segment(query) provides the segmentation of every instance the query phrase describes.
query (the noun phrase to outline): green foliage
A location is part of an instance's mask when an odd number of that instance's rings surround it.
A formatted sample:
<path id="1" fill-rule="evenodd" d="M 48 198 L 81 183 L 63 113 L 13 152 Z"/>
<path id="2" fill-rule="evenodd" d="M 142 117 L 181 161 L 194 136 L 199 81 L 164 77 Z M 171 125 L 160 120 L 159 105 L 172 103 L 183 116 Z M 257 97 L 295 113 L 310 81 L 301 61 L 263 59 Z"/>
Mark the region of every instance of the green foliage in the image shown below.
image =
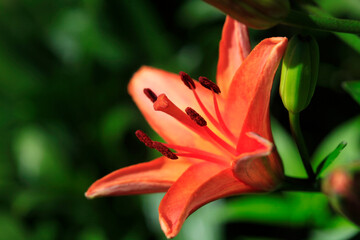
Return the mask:
<path id="1" fill-rule="evenodd" d="M 282 160 L 283 160 L 284 166 L 285 175 L 295 177 L 304 178 L 307 176 L 304 168 L 302 164 L 301 158 L 297 149 L 296 145 L 292 139 L 290 135 L 279 123 L 279 122 L 272 118 L 271 123 L 275 145 L 277 146 L 277 150 Z"/>
<path id="2" fill-rule="evenodd" d="M 350 163 L 360 158 L 360 135 L 358 134 L 360 131 L 360 117 L 357 117 L 342 124 L 335 129 L 331 132 L 324 139 L 319 145 L 312 157 L 312 161 L 315 166 L 319 166 L 329 153 L 337 146 L 340 147 L 335 149 L 335 156 L 340 149 L 341 149 L 343 145 L 338 145 L 339 140 L 347 141 L 347 145 L 345 149 L 343 149 L 334 162 L 319 175 L 322 176 L 335 167 Z"/>
<path id="3" fill-rule="evenodd" d="M 92 182 L 110 172 L 124 166 L 150 160 L 156 153 L 146 149 L 133 134 L 140 128 L 154 136 L 127 92 L 127 84 L 133 73 L 142 65 L 150 65 L 174 72 L 185 71 L 195 77 L 203 75 L 215 80 L 219 41 L 224 17 L 221 12 L 199 0 L 157 2 L 141 0 L 128 1 L 72 0 L 31 0 L 17 1 L 7 0 L 0 3 L 0 240 L 24 240 L 67 239 L 90 240 L 121 239 L 129 240 L 164 239 L 159 226 L 157 212 L 158 200 L 134 196 L 88 200 L 82 195 Z M 308 235 L 329 236 L 330 230 L 355 234 L 354 226 L 333 215 L 324 197 L 319 194 L 301 193 L 275 194 L 247 197 L 238 197 L 208 205 L 191 216 L 177 239 L 187 239 L 194 235 L 199 239 L 224 239 L 245 238 L 241 231 L 242 224 L 237 225 L 240 230 L 235 233 L 228 232 L 227 225 L 238 221 L 254 224 L 254 234 L 264 223 L 274 228 L 279 225 L 301 227 Z M 353 118 L 358 112 L 357 106 L 340 87 L 343 81 L 360 79 L 359 54 L 328 33 L 318 33 L 314 35 L 319 42 L 321 63 L 318 82 L 321 87 L 315 92 L 313 103 L 304 112 L 304 134 L 311 149 L 315 149 L 313 157 L 315 167 L 343 140 L 349 144 L 323 174 L 335 165 L 360 158 L 360 118 Z M 279 95 L 274 94 L 270 111 L 274 115 L 273 127 L 276 146 L 283 160 L 286 174 L 295 177 L 304 177 L 305 173 L 295 146 L 288 133 L 287 117 L 281 104 Z M 266 31 L 250 30 L 252 47 L 266 36 L 292 36 L 295 30 L 285 27 L 275 27 Z M 276 230 L 268 232 L 268 236 L 275 238 Z M 357 14 L 354 7 L 350 15 Z M 291 233 L 286 236 L 291 240 Z"/>
<path id="4" fill-rule="evenodd" d="M 360 81 L 352 81 L 350 82 L 344 82 L 343 87 L 353 98 L 356 102 L 360 104 Z"/>
<path id="5" fill-rule="evenodd" d="M 347 143 L 345 142 L 341 142 L 332 152 L 328 154 L 325 158 L 318 166 L 315 173 L 317 177 L 318 176 L 325 170 L 325 169 L 331 165 L 333 161 L 337 158 L 341 151 L 346 147 Z"/>
<path id="6" fill-rule="evenodd" d="M 290 227 L 300 227 L 305 226 L 311 222 L 314 226 L 319 227 L 325 225 L 330 215 L 328 211 L 326 203 L 327 203 L 326 197 L 321 194 L 305 193 L 288 193 L 280 195 L 260 196 L 249 196 L 231 201 L 227 204 L 224 217 L 228 222 L 229 220 L 236 221 L 243 220 L 261 223 L 272 224 Z"/>

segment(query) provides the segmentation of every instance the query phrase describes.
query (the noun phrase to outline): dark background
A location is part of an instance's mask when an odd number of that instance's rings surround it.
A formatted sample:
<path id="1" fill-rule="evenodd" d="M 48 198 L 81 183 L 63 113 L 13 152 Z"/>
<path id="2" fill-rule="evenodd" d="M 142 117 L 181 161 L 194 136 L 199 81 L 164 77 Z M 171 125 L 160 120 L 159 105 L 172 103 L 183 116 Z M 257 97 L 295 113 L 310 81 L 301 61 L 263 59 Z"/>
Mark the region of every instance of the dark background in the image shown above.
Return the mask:
<path id="1" fill-rule="evenodd" d="M 162 195 L 133 196 L 87 200 L 83 194 L 91 183 L 113 170 L 153 158 L 156 154 L 139 143 L 134 135 L 136 129 L 151 131 L 127 93 L 127 84 L 133 73 L 142 65 L 148 65 L 174 72 L 185 71 L 195 77 L 202 75 L 215 79 L 219 43 L 225 15 L 200 0 L 179 1 L 113 0 L 1 0 L 0 5 L 0 239 L 26 240 L 65 239 L 94 240 L 113 239 L 165 239 L 157 220 L 157 207 Z M 177 239 L 328 239 L 340 235 L 343 240 L 357 235 L 357 227 L 335 214 L 322 194 L 296 193 L 282 194 L 276 193 L 267 196 L 235 197 L 209 204 L 190 217 Z M 315 162 L 329 152 L 344 138 L 350 142 L 343 161 L 360 159 L 359 118 L 354 120 L 360 109 L 356 103 L 341 87 L 342 81 L 360 80 L 359 51 L 341 41 L 336 35 L 323 32 L 312 32 L 319 42 L 321 61 L 318 86 L 311 105 L 302 115 L 304 133 Z M 288 139 L 287 114 L 278 95 L 278 78 L 276 76 L 271 108 L 275 123 L 274 136 L 279 141 Z M 338 17 L 359 19 L 360 5 L 349 0 L 337 5 L 335 0 L 319 1 L 323 8 Z M 250 30 L 252 47 L 266 36 L 290 36 L 303 30 L 278 26 L 265 31 Z M 278 146 L 283 153 L 287 173 L 300 176 L 303 172 L 292 160 L 293 147 Z M 341 125 L 341 129 L 327 137 L 335 129 Z"/>

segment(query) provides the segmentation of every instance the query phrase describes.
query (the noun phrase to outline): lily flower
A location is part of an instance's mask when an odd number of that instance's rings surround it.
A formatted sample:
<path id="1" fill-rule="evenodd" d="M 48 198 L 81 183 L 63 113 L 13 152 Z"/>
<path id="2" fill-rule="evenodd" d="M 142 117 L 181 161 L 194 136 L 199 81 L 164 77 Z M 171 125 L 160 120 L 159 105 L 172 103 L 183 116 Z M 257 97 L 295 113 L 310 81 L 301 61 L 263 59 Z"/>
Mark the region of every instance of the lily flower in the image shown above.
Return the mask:
<path id="1" fill-rule="evenodd" d="M 128 86 L 128 91 L 150 125 L 163 138 L 166 143 L 155 142 L 139 129 L 135 134 L 146 146 L 158 150 L 163 156 L 151 161 L 126 167 L 113 172 L 93 183 L 85 194 L 87 198 L 163 192 L 167 192 L 159 205 L 159 218 L 161 227 L 167 237 L 172 238 L 177 235 L 186 218 L 193 212 L 208 202 L 232 195 L 273 191 L 280 185 L 284 175 L 282 163 L 274 147 L 269 118 L 269 103 L 272 84 L 275 73 L 287 45 L 287 39 L 283 37 L 276 37 L 263 40 L 250 53 L 250 44 L 246 26 L 227 16 L 224 26 L 220 43 L 217 73 L 217 85 L 205 77 L 201 77 L 196 81 L 182 71 L 179 75 L 150 67 L 143 67 L 134 74 Z"/>

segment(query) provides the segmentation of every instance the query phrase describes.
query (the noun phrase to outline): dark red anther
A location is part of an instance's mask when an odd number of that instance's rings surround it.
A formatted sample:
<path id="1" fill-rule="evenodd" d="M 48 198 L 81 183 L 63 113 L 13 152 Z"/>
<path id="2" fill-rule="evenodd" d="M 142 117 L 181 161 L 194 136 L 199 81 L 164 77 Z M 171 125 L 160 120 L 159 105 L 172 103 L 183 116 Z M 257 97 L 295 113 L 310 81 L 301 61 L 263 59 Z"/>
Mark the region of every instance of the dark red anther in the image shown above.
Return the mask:
<path id="1" fill-rule="evenodd" d="M 144 88 L 144 89 L 143 91 L 146 96 L 154 103 L 157 99 L 157 95 L 149 88 Z"/>
<path id="2" fill-rule="evenodd" d="M 217 94 L 221 93 L 220 88 L 214 83 L 207 78 L 202 76 L 200 78 L 199 76 L 199 81 L 202 86 L 208 89 L 213 91 Z"/>
<path id="3" fill-rule="evenodd" d="M 186 73 L 182 71 L 180 71 L 179 74 L 181 79 L 184 83 L 189 89 L 195 89 L 196 87 L 193 79 Z"/>
<path id="4" fill-rule="evenodd" d="M 161 143 L 159 142 L 153 142 L 153 148 L 160 152 L 162 155 L 170 159 L 174 159 L 172 160 L 178 159 L 178 158 L 175 153 L 174 153 L 168 148 Z"/>
<path id="5" fill-rule="evenodd" d="M 135 133 L 136 137 L 148 147 L 153 148 L 153 143 L 154 143 L 143 131 L 139 130 L 138 129 Z"/>
<path id="6" fill-rule="evenodd" d="M 191 118 L 191 120 L 195 121 L 199 126 L 206 126 L 207 124 L 206 120 L 198 113 L 193 109 L 189 107 L 188 106 L 185 110 L 186 114 Z"/>

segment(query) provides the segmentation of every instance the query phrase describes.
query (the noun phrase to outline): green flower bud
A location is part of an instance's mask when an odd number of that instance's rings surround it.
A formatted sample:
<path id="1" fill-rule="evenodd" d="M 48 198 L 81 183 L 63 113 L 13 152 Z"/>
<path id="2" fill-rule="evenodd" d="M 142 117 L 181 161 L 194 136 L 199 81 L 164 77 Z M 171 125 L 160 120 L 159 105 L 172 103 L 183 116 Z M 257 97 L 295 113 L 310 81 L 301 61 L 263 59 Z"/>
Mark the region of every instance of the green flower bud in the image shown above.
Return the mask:
<path id="1" fill-rule="evenodd" d="M 206 2 L 214 6 L 238 21 L 243 23 L 249 27 L 256 29 L 267 29 L 274 26 L 280 22 L 287 16 L 290 10 L 290 5 L 288 0 L 203 0 Z"/>
<path id="2" fill-rule="evenodd" d="M 352 164 L 334 169 L 331 173 L 324 178 L 322 184 L 322 190 L 328 197 L 334 209 L 340 213 L 351 221 L 360 226 L 360 161 Z"/>
<path id="3" fill-rule="evenodd" d="M 309 104 L 314 93 L 318 76 L 319 56 L 319 49 L 316 40 L 310 36 L 295 35 L 291 39 L 288 44 L 284 57 L 282 65 L 280 87 L 280 95 L 286 109 L 290 112 L 297 113 L 305 109 Z"/>

